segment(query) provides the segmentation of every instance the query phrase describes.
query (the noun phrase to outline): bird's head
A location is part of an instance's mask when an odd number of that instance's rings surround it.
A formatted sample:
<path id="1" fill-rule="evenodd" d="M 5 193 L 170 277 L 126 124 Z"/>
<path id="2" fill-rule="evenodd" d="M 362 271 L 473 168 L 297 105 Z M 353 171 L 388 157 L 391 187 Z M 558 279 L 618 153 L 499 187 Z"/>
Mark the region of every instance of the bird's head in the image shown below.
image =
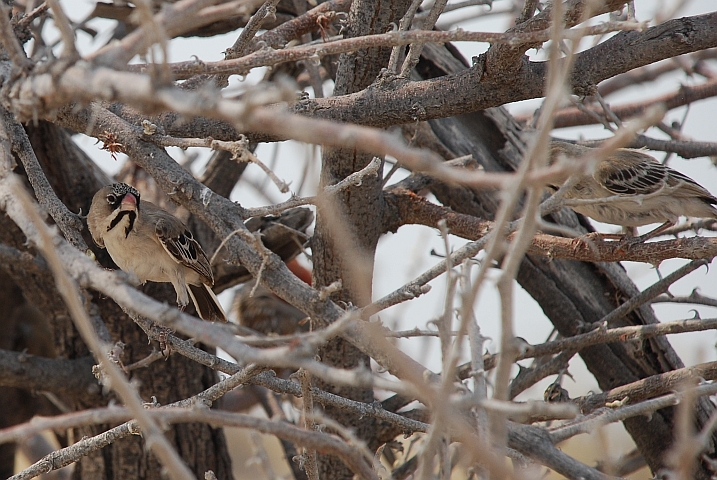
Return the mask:
<path id="1" fill-rule="evenodd" d="M 107 202 L 112 210 L 128 211 L 133 212 L 137 212 L 139 209 L 140 194 L 136 189 L 129 185 L 124 183 L 117 183 L 112 185 L 111 185 L 106 197 Z"/>
<path id="2" fill-rule="evenodd" d="M 590 152 L 591 148 L 559 141 L 550 142 L 548 158 L 548 165 L 551 166 L 564 162 L 571 162 Z M 564 177 L 556 179 L 557 180 L 545 185 L 553 193 L 559 189 L 562 184 L 571 174 L 566 173 Z"/>
<path id="3" fill-rule="evenodd" d="M 139 215 L 140 207 L 140 195 L 138 191 L 131 186 L 124 183 L 117 183 L 105 188 L 109 189 L 106 198 L 108 205 L 112 212 L 117 212 L 112 219 L 108 228 L 108 231 L 118 225 L 125 216 L 129 219 L 125 227 L 125 237 L 127 237 L 134 227 L 135 221 Z"/>

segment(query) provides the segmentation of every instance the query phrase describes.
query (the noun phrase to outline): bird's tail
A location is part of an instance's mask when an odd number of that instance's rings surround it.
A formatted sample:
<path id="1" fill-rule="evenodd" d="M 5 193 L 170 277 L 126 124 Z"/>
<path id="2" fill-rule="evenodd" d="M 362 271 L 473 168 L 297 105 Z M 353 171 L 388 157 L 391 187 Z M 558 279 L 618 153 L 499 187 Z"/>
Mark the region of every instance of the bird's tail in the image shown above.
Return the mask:
<path id="1" fill-rule="evenodd" d="M 197 313 L 201 319 L 209 321 L 216 321 L 227 322 L 227 317 L 216 296 L 210 287 L 206 285 L 193 285 L 189 284 L 189 293 L 197 311 Z"/>

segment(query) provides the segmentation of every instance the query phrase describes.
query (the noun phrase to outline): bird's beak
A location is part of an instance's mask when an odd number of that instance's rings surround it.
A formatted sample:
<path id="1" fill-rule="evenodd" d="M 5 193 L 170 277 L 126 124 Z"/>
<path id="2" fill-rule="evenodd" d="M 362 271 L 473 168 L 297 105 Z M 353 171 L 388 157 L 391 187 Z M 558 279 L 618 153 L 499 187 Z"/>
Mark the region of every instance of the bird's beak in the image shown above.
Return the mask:
<path id="1" fill-rule="evenodd" d="M 127 193 L 123 198 L 121 202 L 120 211 L 136 211 L 138 208 L 137 200 L 135 196 L 131 193 Z"/>

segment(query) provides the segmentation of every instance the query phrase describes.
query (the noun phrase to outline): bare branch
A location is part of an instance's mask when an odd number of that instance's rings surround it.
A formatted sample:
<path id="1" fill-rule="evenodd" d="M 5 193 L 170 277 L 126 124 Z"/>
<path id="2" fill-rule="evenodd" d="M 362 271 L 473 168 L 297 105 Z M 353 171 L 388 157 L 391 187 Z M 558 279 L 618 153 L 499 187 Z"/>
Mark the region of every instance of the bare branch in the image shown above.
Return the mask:
<path id="1" fill-rule="evenodd" d="M 64 11 L 60 5 L 58 0 L 46 0 L 46 2 L 52 11 L 53 17 L 61 33 L 64 45 L 62 55 L 63 57 L 72 59 L 77 57 L 78 53 L 75 44 L 74 30 L 70 24 L 69 20 Z"/>
<path id="2" fill-rule="evenodd" d="M 55 194 L 40 165 L 24 129 L 6 109 L 0 108 L 2 120 L 11 134 L 12 144 L 12 149 L 18 156 L 23 164 L 27 176 L 32 186 L 39 203 L 46 209 L 60 229 L 65 237 L 74 246 L 82 251 L 87 251 L 88 247 L 81 234 L 85 226 L 79 215 L 72 213 Z"/>
<path id="3" fill-rule="evenodd" d="M 14 66 L 21 71 L 27 70 L 32 66 L 32 62 L 28 58 L 14 33 L 14 30 L 10 21 L 11 9 L 7 4 L 3 3 L 0 6 L 0 40 L 5 50 L 8 54 Z"/>
<path id="4" fill-rule="evenodd" d="M 601 408 L 589 415 L 582 416 L 564 424 L 550 429 L 550 436 L 553 442 L 558 443 L 578 434 L 591 432 L 603 425 L 620 421 L 640 415 L 649 415 L 658 410 L 678 404 L 682 394 L 674 393 L 633 404 L 611 408 Z M 710 383 L 696 387 L 696 394 L 700 396 L 717 394 L 717 384 Z"/>
<path id="5" fill-rule="evenodd" d="M 99 385 L 90 371 L 94 363 L 90 357 L 86 357 L 75 360 L 57 358 L 53 359 L 35 356 L 24 352 L 14 352 L 0 349 L 0 385 L 7 387 L 13 387 L 39 391 L 48 391 L 59 394 L 74 396 L 94 395 L 99 393 Z"/>

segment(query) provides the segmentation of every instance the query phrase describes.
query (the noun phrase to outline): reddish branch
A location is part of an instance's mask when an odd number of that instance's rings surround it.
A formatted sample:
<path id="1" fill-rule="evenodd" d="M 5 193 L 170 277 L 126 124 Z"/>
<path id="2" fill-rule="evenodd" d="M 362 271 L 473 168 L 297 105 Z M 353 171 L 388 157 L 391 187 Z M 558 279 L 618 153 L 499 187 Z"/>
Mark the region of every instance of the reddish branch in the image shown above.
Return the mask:
<path id="1" fill-rule="evenodd" d="M 554 236 L 538 232 L 535 236 L 527 254 L 591 262 L 633 261 L 656 264 L 671 258 L 700 259 L 710 259 L 717 255 L 717 237 L 693 237 L 623 246 L 618 242 L 602 240 L 598 238 L 585 239 L 581 238 L 574 239 Z M 480 219 L 469 215 L 457 213 L 449 208 L 434 204 L 412 192 L 404 191 L 387 194 L 396 207 L 401 224 L 418 224 L 437 228 L 438 220 L 445 220 L 451 233 L 470 240 L 477 240 L 483 237 L 493 229 L 493 222 Z M 511 234 L 507 240 L 513 239 Z M 398 224 L 390 227 L 397 228 Z"/>

